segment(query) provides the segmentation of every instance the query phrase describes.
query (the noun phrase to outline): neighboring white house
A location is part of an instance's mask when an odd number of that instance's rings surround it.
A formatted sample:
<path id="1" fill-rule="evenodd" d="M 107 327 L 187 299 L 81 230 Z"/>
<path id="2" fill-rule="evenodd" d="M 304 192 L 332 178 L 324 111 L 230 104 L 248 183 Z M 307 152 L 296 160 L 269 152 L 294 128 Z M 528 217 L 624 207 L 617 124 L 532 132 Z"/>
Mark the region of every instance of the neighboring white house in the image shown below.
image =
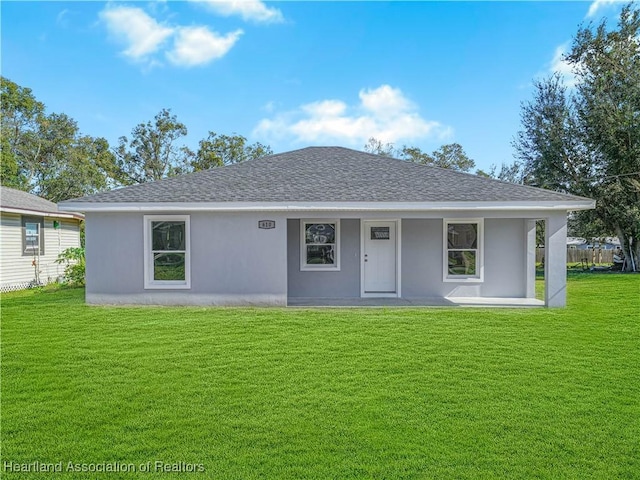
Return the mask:
<path id="1" fill-rule="evenodd" d="M 101 304 L 308 305 L 530 305 L 565 306 L 566 298 L 567 211 L 595 208 L 593 200 L 337 147 L 311 147 L 233 165 L 124 188 L 59 203 L 61 210 L 86 212 L 86 302 Z M 545 302 L 535 299 L 535 275 L 536 219 L 546 221 Z"/>
<path id="2" fill-rule="evenodd" d="M 593 238 L 589 241 L 587 239 L 580 237 L 567 237 L 567 247 L 573 249 L 581 250 L 594 249 L 613 250 L 622 247 L 618 237 Z"/>
<path id="3" fill-rule="evenodd" d="M 55 262 L 61 252 L 68 248 L 80 246 L 80 222 L 84 217 L 80 214 L 59 211 L 56 204 L 26 192 L 2 186 L 0 192 L 0 288 L 2 292 L 21 289 L 57 280 L 64 274 L 64 265 Z"/>

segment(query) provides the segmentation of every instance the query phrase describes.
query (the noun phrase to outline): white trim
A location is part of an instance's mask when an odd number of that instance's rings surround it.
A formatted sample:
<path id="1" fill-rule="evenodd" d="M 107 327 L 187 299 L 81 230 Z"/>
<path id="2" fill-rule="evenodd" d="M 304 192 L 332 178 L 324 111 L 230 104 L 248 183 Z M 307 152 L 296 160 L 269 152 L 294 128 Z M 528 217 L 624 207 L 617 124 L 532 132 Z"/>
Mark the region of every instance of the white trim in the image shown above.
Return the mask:
<path id="1" fill-rule="evenodd" d="M 331 272 L 340 271 L 340 219 L 326 219 L 319 218 L 315 219 L 300 219 L 300 271 L 329 271 Z M 306 246 L 305 237 L 306 229 L 305 225 L 314 223 L 330 223 L 335 225 L 335 264 L 332 265 L 328 264 L 308 265 L 306 261 Z"/>
<path id="2" fill-rule="evenodd" d="M 595 208 L 595 201 L 591 200 L 579 201 L 559 201 L 467 202 L 313 202 L 156 202 L 66 202 L 59 205 L 59 209 L 65 211 L 100 212 L 139 212 L 210 211 L 233 212 L 241 211 L 262 212 L 269 212 L 340 211 L 382 211 L 389 212 L 412 211 L 472 211 L 485 210 L 508 211 L 517 210 L 526 211 L 533 210 L 537 211 L 544 210 L 575 211 Z"/>
<path id="3" fill-rule="evenodd" d="M 545 218 L 545 253 L 544 272 L 545 286 L 544 290 L 545 298 L 545 305 L 548 307 L 562 307 L 566 306 L 566 295 L 567 279 L 566 264 L 567 250 L 566 246 L 567 228 L 567 216 L 557 214 Z"/>
<path id="4" fill-rule="evenodd" d="M 9 213 L 25 215 L 58 218 L 70 219 L 74 218 L 75 219 L 80 220 L 84 219 L 84 215 L 75 212 L 73 213 L 61 213 L 47 212 L 35 210 L 15 208 L 9 207 L 0 207 L 0 212 L 5 213 Z"/>
<path id="5" fill-rule="evenodd" d="M 143 228 L 143 239 L 144 245 L 143 249 L 144 255 L 144 289 L 191 289 L 191 280 L 190 255 L 191 251 L 190 244 L 190 215 L 144 215 Z M 185 281 L 153 280 L 153 257 L 151 247 L 151 233 L 150 229 L 153 221 L 185 221 Z"/>
<path id="6" fill-rule="evenodd" d="M 361 298 L 401 298 L 401 219 L 373 219 L 360 219 L 360 274 Z M 393 293 L 366 293 L 364 285 L 365 281 L 364 262 L 364 254 L 366 229 L 365 224 L 368 223 L 384 222 L 395 223 L 396 243 L 396 291 Z"/>
<path id="7" fill-rule="evenodd" d="M 401 230 L 402 219 L 398 218 L 396 222 L 396 239 L 397 243 L 396 272 L 396 277 L 397 281 L 396 288 L 397 297 L 400 298 L 401 296 L 401 263 L 401 255 L 402 251 L 401 247 L 402 243 Z"/>
<path id="8" fill-rule="evenodd" d="M 20 219 L 23 225 L 22 230 L 22 240 L 24 247 L 22 254 L 23 256 L 40 255 L 43 245 L 42 246 L 43 235 L 41 227 L 44 223 L 44 220 L 33 216 L 30 217 L 24 216 Z M 33 237 L 33 235 L 27 235 L 27 225 L 37 225 L 37 244 L 29 244 L 28 239 L 29 237 Z"/>
<path id="9" fill-rule="evenodd" d="M 443 218 L 443 282 L 450 283 L 480 283 L 484 281 L 484 218 Z M 448 271 L 448 224 L 460 224 L 462 223 L 474 223 L 478 224 L 477 244 L 476 269 L 477 274 L 474 276 L 466 276 L 450 275 Z"/>
<path id="10" fill-rule="evenodd" d="M 524 241 L 525 257 L 524 265 L 525 271 L 525 278 L 526 298 L 535 298 L 536 268 L 535 264 L 536 256 L 536 219 L 524 219 L 524 233 L 525 243 Z"/>

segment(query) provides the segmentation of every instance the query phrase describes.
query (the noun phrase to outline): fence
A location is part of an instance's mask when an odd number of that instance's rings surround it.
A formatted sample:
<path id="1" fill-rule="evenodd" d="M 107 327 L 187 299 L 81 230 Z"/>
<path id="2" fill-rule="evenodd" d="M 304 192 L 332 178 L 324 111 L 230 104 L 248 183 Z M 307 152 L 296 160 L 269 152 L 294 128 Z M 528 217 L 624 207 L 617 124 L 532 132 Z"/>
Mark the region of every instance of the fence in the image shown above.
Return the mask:
<path id="1" fill-rule="evenodd" d="M 583 249 L 567 248 L 567 263 L 579 263 L 584 262 L 589 265 L 594 264 L 609 264 L 613 263 L 613 258 L 614 250 L 610 249 L 595 248 Z M 544 248 L 536 248 L 536 262 L 539 263 L 543 261 L 545 250 Z"/>

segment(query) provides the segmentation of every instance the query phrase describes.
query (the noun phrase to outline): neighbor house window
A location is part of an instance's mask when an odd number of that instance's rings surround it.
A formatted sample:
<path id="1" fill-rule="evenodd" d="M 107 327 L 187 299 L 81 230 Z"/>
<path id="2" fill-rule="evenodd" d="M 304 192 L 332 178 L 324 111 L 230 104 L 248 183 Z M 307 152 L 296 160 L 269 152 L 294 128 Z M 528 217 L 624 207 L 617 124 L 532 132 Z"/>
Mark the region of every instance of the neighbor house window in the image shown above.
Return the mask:
<path id="1" fill-rule="evenodd" d="M 144 217 L 145 281 L 145 288 L 151 289 L 156 288 L 190 288 L 190 217 L 183 215 L 168 215 L 164 216 L 150 215 Z"/>
<path id="2" fill-rule="evenodd" d="M 44 217 L 22 217 L 22 237 L 23 255 L 27 256 L 30 255 L 44 255 Z"/>
<path id="3" fill-rule="evenodd" d="M 483 222 L 480 218 L 472 220 L 444 220 L 444 281 L 483 281 Z"/>
<path id="4" fill-rule="evenodd" d="M 335 220 L 303 220 L 301 223 L 302 228 L 301 237 L 301 270 L 339 270 L 339 221 Z"/>

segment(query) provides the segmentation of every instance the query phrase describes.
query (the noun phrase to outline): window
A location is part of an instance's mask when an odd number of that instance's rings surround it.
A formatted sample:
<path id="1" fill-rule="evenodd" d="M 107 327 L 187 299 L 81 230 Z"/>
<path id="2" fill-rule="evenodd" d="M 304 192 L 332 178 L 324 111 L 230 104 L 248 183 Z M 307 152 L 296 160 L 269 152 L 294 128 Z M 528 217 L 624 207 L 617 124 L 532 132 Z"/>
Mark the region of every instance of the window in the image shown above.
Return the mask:
<path id="1" fill-rule="evenodd" d="M 477 282 L 483 280 L 483 253 L 482 249 L 483 233 L 483 222 L 480 218 L 472 220 L 444 220 L 444 281 L 473 281 Z"/>
<path id="2" fill-rule="evenodd" d="M 22 233 L 23 255 L 27 256 L 30 255 L 44 255 L 44 217 L 22 217 Z"/>
<path id="3" fill-rule="evenodd" d="M 301 270 L 339 270 L 339 221 L 335 220 L 303 220 L 301 223 L 302 227 L 301 236 Z"/>
<path id="4" fill-rule="evenodd" d="M 144 217 L 144 239 L 145 261 L 144 266 L 145 272 L 145 288 L 149 289 L 158 288 L 190 288 L 190 217 L 183 215 L 170 215 L 164 216 L 150 215 Z"/>

